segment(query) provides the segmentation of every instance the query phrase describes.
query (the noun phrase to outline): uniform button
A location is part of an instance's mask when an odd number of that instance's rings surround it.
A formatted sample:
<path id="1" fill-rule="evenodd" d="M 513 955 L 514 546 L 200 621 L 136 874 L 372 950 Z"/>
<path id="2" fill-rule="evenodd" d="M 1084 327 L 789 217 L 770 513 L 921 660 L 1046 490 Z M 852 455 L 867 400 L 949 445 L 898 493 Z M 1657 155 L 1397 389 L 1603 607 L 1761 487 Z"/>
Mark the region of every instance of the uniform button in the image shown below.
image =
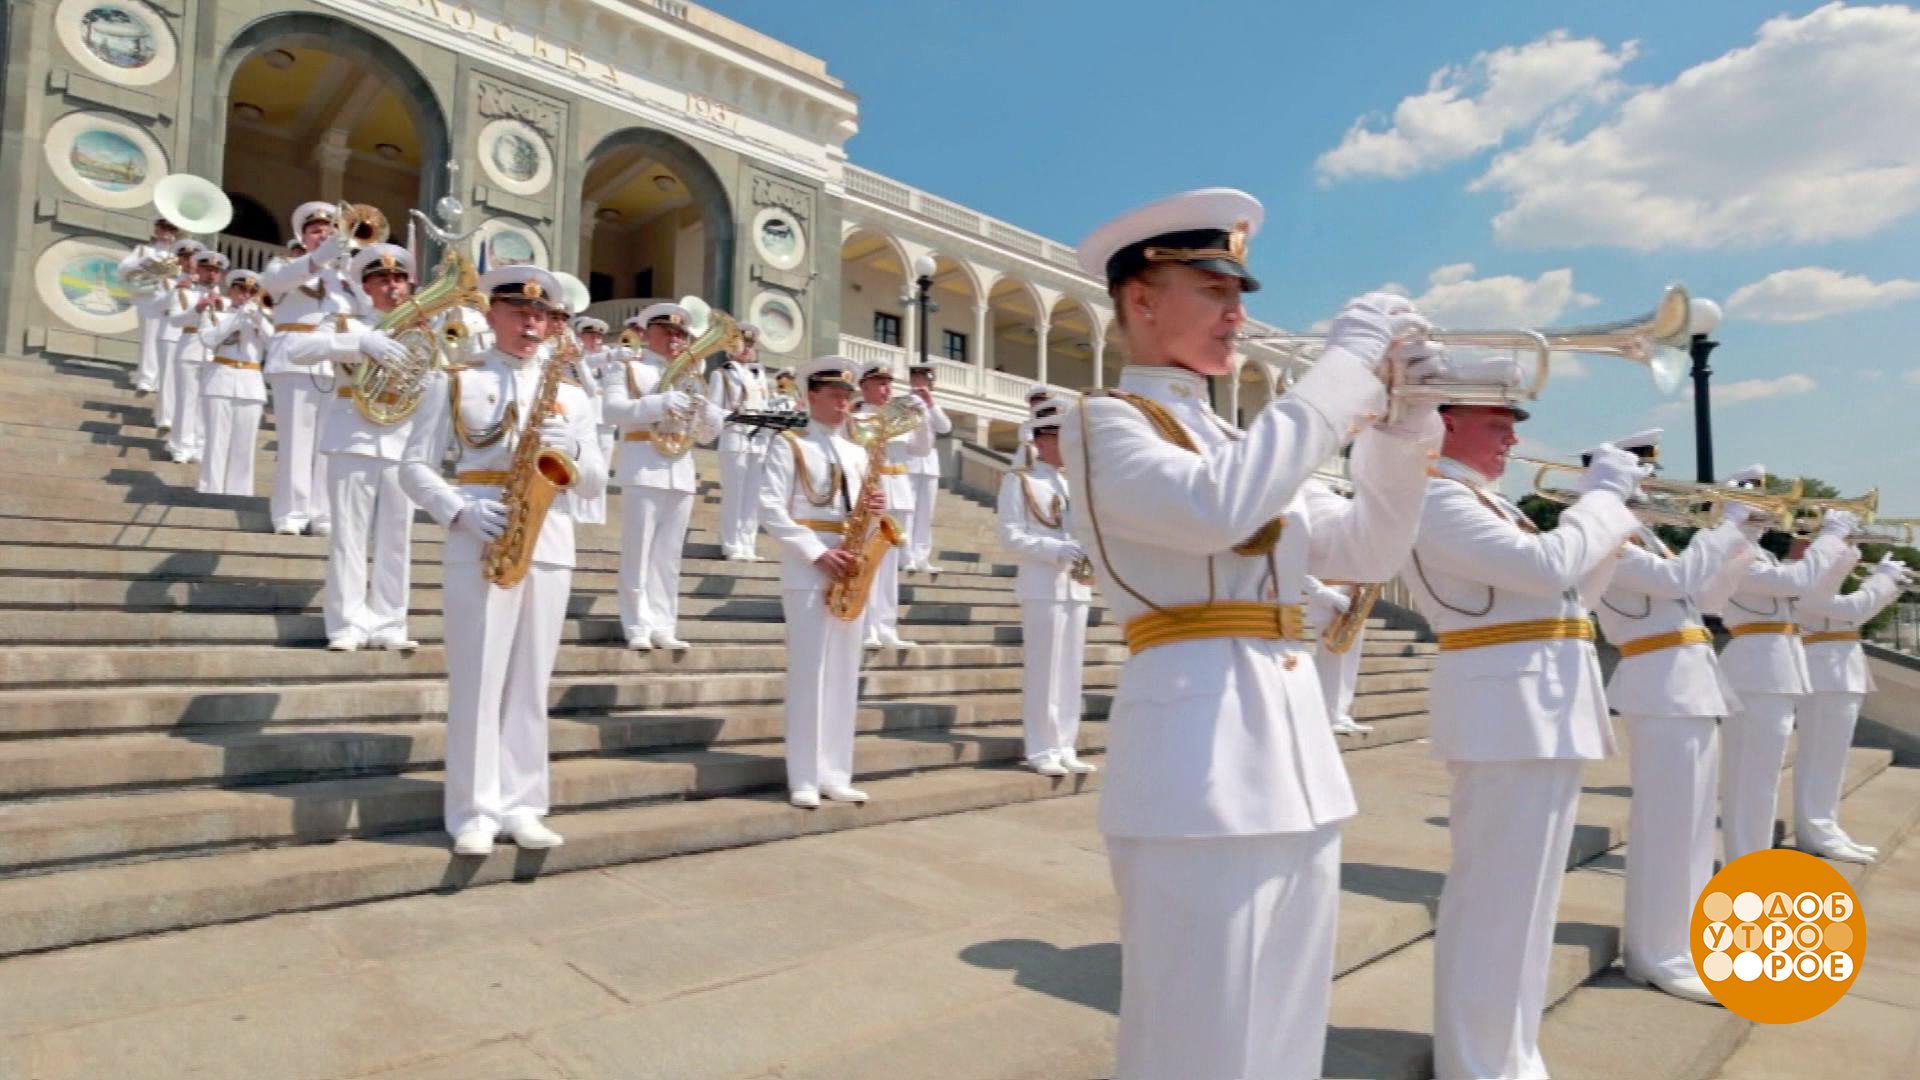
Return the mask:
<path id="1" fill-rule="evenodd" d="M 1297 668 L 1298 662 L 1298 655 L 1288 655 L 1283 662 L 1285 670 L 1291 671 Z"/>

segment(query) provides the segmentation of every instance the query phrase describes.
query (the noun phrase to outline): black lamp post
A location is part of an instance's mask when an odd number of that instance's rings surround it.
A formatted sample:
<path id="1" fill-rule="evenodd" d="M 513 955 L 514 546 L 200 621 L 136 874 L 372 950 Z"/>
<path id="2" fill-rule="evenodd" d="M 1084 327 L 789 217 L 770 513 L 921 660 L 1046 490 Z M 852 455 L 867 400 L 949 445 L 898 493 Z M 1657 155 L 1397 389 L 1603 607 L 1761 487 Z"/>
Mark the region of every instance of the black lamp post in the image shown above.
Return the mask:
<path id="1" fill-rule="evenodd" d="M 913 268 L 915 275 L 915 292 L 902 299 L 918 308 L 917 347 L 920 366 L 928 365 L 930 326 L 930 315 L 938 311 L 940 307 L 930 297 L 936 270 L 935 260 L 929 255 L 922 254 L 914 259 Z"/>
<path id="2" fill-rule="evenodd" d="M 1713 300 L 1695 297 L 1690 310 L 1690 328 L 1692 332 L 1689 349 L 1692 363 L 1691 374 L 1694 386 L 1694 409 L 1696 445 L 1697 479 L 1700 483 L 1715 483 L 1709 381 L 1712 372 L 1708 360 L 1720 343 L 1708 337 L 1721 320 L 1721 310 Z"/>

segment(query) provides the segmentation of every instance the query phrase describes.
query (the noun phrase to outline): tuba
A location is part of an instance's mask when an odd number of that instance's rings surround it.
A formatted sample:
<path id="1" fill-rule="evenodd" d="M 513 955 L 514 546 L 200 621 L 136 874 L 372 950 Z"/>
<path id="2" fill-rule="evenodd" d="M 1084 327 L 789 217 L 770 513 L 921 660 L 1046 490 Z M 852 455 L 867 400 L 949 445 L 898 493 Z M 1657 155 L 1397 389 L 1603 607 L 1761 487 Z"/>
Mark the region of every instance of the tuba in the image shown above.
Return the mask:
<path id="1" fill-rule="evenodd" d="M 431 324 L 456 306 L 484 310 L 488 299 L 478 290 L 476 269 L 465 255 L 449 247 L 438 276 L 425 289 L 395 307 L 379 321 L 377 329 L 388 333 L 409 352 L 404 365 L 390 366 L 363 360 L 355 366 L 351 386 L 351 399 L 356 410 L 372 424 L 391 425 L 406 420 L 419 408 L 430 374 L 446 365 L 447 354 L 454 342 Z"/>
<path id="2" fill-rule="evenodd" d="M 734 319 L 725 312 L 714 310 L 698 298 L 690 296 L 682 300 L 681 305 L 689 310 L 700 329 L 681 354 L 670 362 L 662 373 L 654 393 L 678 388 L 705 406 L 705 389 L 699 368 L 709 356 L 722 351 L 731 351 L 744 347 L 744 338 Z M 677 458 L 690 450 L 694 442 L 696 425 L 683 420 L 656 422 L 651 431 L 651 444 L 662 457 Z"/>
<path id="3" fill-rule="evenodd" d="M 912 431 L 924 421 L 924 414 L 909 403 L 914 400 L 904 394 L 871 413 L 857 414 L 848 419 L 848 436 L 866 449 L 868 457 L 865 477 L 844 525 L 842 548 L 856 554 L 856 569 L 846 577 L 834 580 L 828 587 L 827 604 L 830 614 L 843 621 L 852 621 L 862 616 L 881 562 L 889 548 L 897 546 L 906 539 L 899 525 L 889 515 L 872 512 L 867 505 L 881 481 L 887 442 L 893 438 Z"/>
<path id="4" fill-rule="evenodd" d="M 578 468 L 570 456 L 542 444 L 538 433 L 542 423 L 556 412 L 558 391 L 564 376 L 581 357 L 577 340 L 562 320 L 556 333 L 557 342 L 544 366 L 532 408 L 514 446 L 501 498 L 508 515 L 502 533 L 487 545 L 483 554 L 483 572 L 488 581 L 502 588 L 511 588 L 522 581 L 530 569 L 537 539 L 554 498 L 578 481 Z"/>

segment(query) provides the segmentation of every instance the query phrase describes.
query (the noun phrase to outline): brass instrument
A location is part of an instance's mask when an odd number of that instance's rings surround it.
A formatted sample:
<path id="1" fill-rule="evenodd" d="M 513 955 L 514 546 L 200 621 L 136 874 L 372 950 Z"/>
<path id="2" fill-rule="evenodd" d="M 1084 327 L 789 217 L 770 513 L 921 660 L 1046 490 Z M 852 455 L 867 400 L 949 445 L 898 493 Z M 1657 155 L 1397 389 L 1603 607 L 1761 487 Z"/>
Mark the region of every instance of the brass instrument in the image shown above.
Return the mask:
<path id="1" fill-rule="evenodd" d="M 155 185 L 153 201 L 158 214 L 184 235 L 221 233 L 231 222 L 234 209 L 231 200 L 216 182 L 192 174 L 176 173 L 163 178 Z"/>
<path id="2" fill-rule="evenodd" d="M 1723 519 L 1725 506 L 1736 503 L 1750 507 L 1754 512 L 1772 518 L 1775 528 L 1786 529 L 1792 522 L 1803 485 L 1797 480 L 1788 492 L 1778 494 L 1706 484 L 1649 477 L 1640 480 L 1640 498 L 1629 506 L 1646 524 L 1690 528 L 1713 528 Z M 1563 506 L 1577 501 L 1581 493 L 1549 485 L 1546 477 L 1555 472 L 1578 474 L 1585 472 L 1581 465 L 1515 455 L 1512 461 L 1538 467 L 1532 483 L 1533 493 Z"/>
<path id="3" fill-rule="evenodd" d="M 357 251 L 365 246 L 387 242 L 390 235 L 390 226 L 382 211 L 371 204 L 343 203 L 336 206 L 336 228 L 349 238 L 348 251 Z"/>
<path id="4" fill-rule="evenodd" d="M 163 292 L 182 271 L 181 261 L 173 255 L 163 255 L 143 260 L 127 273 L 122 275 L 122 281 L 130 289 L 136 292 L 151 294 Z"/>
<path id="5" fill-rule="evenodd" d="M 1551 354 L 1560 351 L 1614 356 L 1647 366 L 1662 393 L 1677 389 L 1685 377 L 1688 360 L 1685 349 L 1690 337 L 1690 296 L 1682 285 L 1671 285 L 1653 311 L 1636 318 L 1609 323 L 1553 329 L 1432 331 L 1426 340 L 1469 348 L 1531 350 L 1536 360 L 1532 379 L 1524 386 L 1451 380 L 1388 385 L 1394 403 L 1433 403 L 1464 406 L 1509 407 L 1538 399 L 1548 379 Z M 1236 334 L 1238 343 L 1269 343 L 1299 355 L 1325 342 L 1326 335 L 1260 329 Z"/>
<path id="6" fill-rule="evenodd" d="M 1879 493 L 1876 487 L 1860 496 L 1849 498 L 1803 498 L 1796 501 L 1791 531 L 1796 535 L 1813 535 L 1819 531 L 1823 514 L 1830 509 L 1854 514 L 1862 527 L 1873 525 L 1877 520 Z"/>
<path id="7" fill-rule="evenodd" d="M 1095 584 L 1095 570 L 1090 556 L 1083 552 L 1079 552 L 1076 556 L 1069 569 L 1070 579 L 1076 583 L 1090 587 Z"/>
<path id="8" fill-rule="evenodd" d="M 578 467 L 566 453 L 542 445 L 539 433 L 542 423 L 556 412 L 557 396 L 564 375 L 580 357 L 578 341 L 562 321 L 557 320 L 556 346 L 546 361 L 532 407 L 516 442 L 501 496 L 508 517 L 501 534 L 488 544 L 483 555 L 483 571 L 488 581 L 504 589 L 517 585 L 530 570 L 537 539 L 554 497 L 578 481 Z"/>
<path id="9" fill-rule="evenodd" d="M 1349 603 L 1346 610 L 1338 613 L 1320 633 L 1319 647 L 1330 654 L 1344 654 L 1353 647 L 1385 588 L 1385 583 L 1355 583 L 1347 586 Z"/>
<path id="10" fill-rule="evenodd" d="M 654 390 L 655 394 L 677 389 L 694 398 L 699 408 L 706 407 L 705 388 L 700 369 L 706 359 L 716 352 L 736 350 L 744 346 L 744 338 L 734 319 L 725 312 L 714 310 L 697 298 L 689 296 L 681 300 L 681 306 L 688 308 L 700 330 L 682 353 L 668 364 Z M 693 444 L 697 425 L 677 418 L 655 423 L 651 430 L 651 444 L 658 453 L 667 458 L 676 458 L 688 452 Z"/>
<path id="11" fill-rule="evenodd" d="M 1879 544 L 1891 546 L 1913 546 L 1916 536 L 1916 525 L 1920 523 L 1910 519 L 1879 519 L 1864 527 L 1849 537 L 1849 542 L 1857 544 Z"/>
<path id="12" fill-rule="evenodd" d="M 385 314 L 376 326 L 408 350 L 408 359 L 404 364 L 391 366 L 363 360 L 354 366 L 351 385 L 352 402 L 357 412 L 373 424 L 390 425 L 406 420 L 419 408 L 431 373 L 446 366 L 452 342 L 432 325 L 435 319 L 458 306 L 484 311 L 489 301 L 477 288 L 477 270 L 464 254 L 449 247 L 435 281 Z"/>
<path id="13" fill-rule="evenodd" d="M 871 512 L 868 504 L 880 485 L 888 440 L 916 429 L 924 420 L 924 412 L 913 407 L 911 396 L 903 394 L 873 412 L 856 414 L 848 419 L 848 436 L 867 450 L 867 466 L 862 485 L 846 518 L 841 549 L 854 553 L 857 567 L 848 576 L 834 580 L 828 587 L 827 606 L 831 615 L 846 622 L 861 618 L 877 572 L 888 549 L 899 545 L 906 539 L 899 525 L 888 514 Z"/>

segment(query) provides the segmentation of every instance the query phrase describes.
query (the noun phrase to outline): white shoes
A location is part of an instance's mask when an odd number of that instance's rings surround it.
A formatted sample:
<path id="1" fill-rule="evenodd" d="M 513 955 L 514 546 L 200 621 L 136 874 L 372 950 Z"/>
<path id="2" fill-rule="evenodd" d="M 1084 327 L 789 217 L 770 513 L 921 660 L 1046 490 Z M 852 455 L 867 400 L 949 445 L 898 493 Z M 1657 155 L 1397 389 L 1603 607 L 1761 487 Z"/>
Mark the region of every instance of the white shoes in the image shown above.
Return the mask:
<path id="1" fill-rule="evenodd" d="M 1335 735 L 1360 735 L 1370 733 L 1373 729 L 1372 725 L 1358 723 L 1348 716 L 1334 722 L 1331 729 Z"/>
<path id="2" fill-rule="evenodd" d="M 1071 773 L 1078 775 L 1085 775 L 1097 772 L 1097 766 L 1079 759 L 1076 752 L 1072 750 L 1062 751 L 1059 757 L 1060 763 Z"/>
<path id="3" fill-rule="evenodd" d="M 863 648 L 867 650 L 876 650 L 882 647 L 882 640 L 876 635 L 868 635 L 863 642 Z"/>
<path id="4" fill-rule="evenodd" d="M 1720 1004 L 1698 976 L 1686 976 L 1644 975 L 1627 971 L 1627 977 L 1631 980 L 1680 999 L 1708 1005 Z"/>
<path id="5" fill-rule="evenodd" d="M 282 521 L 274 524 L 272 530 L 273 535 L 301 535 L 304 527 L 300 524 Z"/>
<path id="6" fill-rule="evenodd" d="M 869 796 L 865 792 L 848 785 L 830 785 L 823 787 L 821 792 L 826 798 L 835 801 L 856 804 L 862 804 L 868 802 Z"/>
<path id="7" fill-rule="evenodd" d="M 639 632 L 628 636 L 626 647 L 630 650 L 638 652 L 648 652 L 653 648 L 649 633 Z"/>
<path id="8" fill-rule="evenodd" d="M 506 831 L 508 835 L 518 847 L 524 850 L 543 850 L 555 848 L 564 845 L 564 838 L 538 819 L 528 818 L 508 825 Z"/>
<path id="9" fill-rule="evenodd" d="M 487 856 L 493 852 L 496 830 L 490 825 L 483 824 L 470 827 L 457 834 L 454 840 L 453 848 L 454 854 L 468 856 Z"/>
<path id="10" fill-rule="evenodd" d="M 1867 851 L 1853 843 L 1832 843 L 1820 845 L 1808 845 L 1800 848 L 1803 852 L 1828 860 L 1862 864 L 1870 864 L 1874 862 L 1876 853 Z"/>
<path id="11" fill-rule="evenodd" d="M 401 633 L 391 633 L 383 632 L 371 636 L 366 643 L 367 648 L 375 650 L 384 650 L 404 652 L 411 652 L 418 649 L 419 643 Z"/>
<path id="12" fill-rule="evenodd" d="M 316 521 L 310 523 L 308 527 L 308 534 L 317 537 L 326 537 L 330 535 L 330 522 L 324 521 Z"/>
<path id="13" fill-rule="evenodd" d="M 1069 775 L 1069 768 L 1061 762 L 1057 754 L 1050 753 L 1036 755 L 1028 760 L 1028 765 L 1039 775 L 1056 778 Z"/>
<path id="14" fill-rule="evenodd" d="M 650 642 L 654 648 L 671 650 L 679 652 L 688 650 L 692 647 L 690 643 L 676 637 L 670 631 L 662 630 L 655 630 L 650 633 Z"/>
<path id="15" fill-rule="evenodd" d="M 821 804 L 820 792 L 812 788 L 797 788 L 790 792 L 788 801 L 793 807 L 805 809 L 817 809 Z"/>
<path id="16" fill-rule="evenodd" d="M 917 642 L 902 639 L 895 633 L 881 635 L 879 639 L 879 645 L 874 647 L 884 646 L 904 650 L 917 649 L 919 646 Z"/>
<path id="17" fill-rule="evenodd" d="M 338 633 L 329 638 L 327 645 L 328 650 L 338 652 L 355 652 L 368 644 L 367 640 L 358 630 L 346 630 Z"/>

